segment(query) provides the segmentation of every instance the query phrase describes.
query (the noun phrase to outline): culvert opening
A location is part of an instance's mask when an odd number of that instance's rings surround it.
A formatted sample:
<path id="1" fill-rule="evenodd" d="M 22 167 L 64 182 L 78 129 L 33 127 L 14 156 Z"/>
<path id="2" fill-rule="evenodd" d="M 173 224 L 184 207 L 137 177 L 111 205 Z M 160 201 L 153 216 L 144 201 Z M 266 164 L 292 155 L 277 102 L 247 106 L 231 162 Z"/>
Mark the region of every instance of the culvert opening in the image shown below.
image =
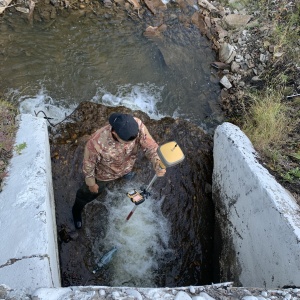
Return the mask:
<path id="1" fill-rule="evenodd" d="M 110 108 L 93 103 L 83 102 L 72 116 L 70 122 L 61 124 L 50 135 L 53 179 L 56 207 L 56 215 L 62 286 L 91 285 L 152 287 L 168 287 L 210 284 L 217 281 L 214 275 L 213 249 L 214 223 L 214 209 L 210 190 L 212 174 L 212 139 L 198 127 L 184 120 L 167 118 L 157 121 L 152 120 L 142 112 L 137 111 L 133 112 L 124 107 Z M 138 207 L 130 219 L 125 221 L 134 205 L 126 195 L 128 191 L 149 183 L 154 174 L 149 162 L 141 152 L 133 170 L 138 174 L 132 182 L 121 179 L 109 183 L 104 193 L 85 207 L 83 214 L 83 229 L 75 231 L 71 211 L 76 192 L 83 180 L 81 166 L 86 136 L 105 124 L 109 115 L 115 111 L 131 113 L 143 120 L 156 141 L 161 144 L 167 141 L 177 140 L 185 155 L 184 162 L 168 169 L 165 177 L 157 179 L 151 189 L 151 196 Z M 100 258 L 116 245 L 117 250 L 107 265 L 93 273 Z"/>

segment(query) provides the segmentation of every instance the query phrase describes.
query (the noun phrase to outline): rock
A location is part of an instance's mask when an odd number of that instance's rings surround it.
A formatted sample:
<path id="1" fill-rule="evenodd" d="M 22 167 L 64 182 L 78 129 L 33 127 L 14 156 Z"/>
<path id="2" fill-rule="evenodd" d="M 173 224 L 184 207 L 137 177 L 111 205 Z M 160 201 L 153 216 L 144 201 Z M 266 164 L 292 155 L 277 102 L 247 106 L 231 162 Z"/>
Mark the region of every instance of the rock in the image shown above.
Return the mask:
<path id="1" fill-rule="evenodd" d="M 198 27 L 202 35 L 206 35 L 207 31 L 206 22 L 205 24 L 204 18 L 199 12 L 195 12 L 192 17 L 191 19 L 193 24 Z"/>
<path id="2" fill-rule="evenodd" d="M 270 53 L 274 53 L 275 49 L 275 46 L 274 45 L 270 45 L 268 48 L 268 50 Z"/>
<path id="3" fill-rule="evenodd" d="M 266 60 L 266 55 L 261 53 L 260 55 L 260 59 L 259 59 L 261 62 L 265 62 Z"/>
<path id="4" fill-rule="evenodd" d="M 192 300 L 192 298 L 186 293 L 187 292 L 179 291 L 175 298 L 175 300 Z"/>
<path id="5" fill-rule="evenodd" d="M 20 12 L 28 14 L 29 13 L 29 9 L 28 8 L 20 7 L 15 7 L 16 10 Z"/>
<path id="6" fill-rule="evenodd" d="M 212 66 L 218 69 L 229 69 L 230 67 L 230 65 L 222 62 L 214 62 L 210 64 L 212 65 L 210 66 Z"/>
<path id="7" fill-rule="evenodd" d="M 3 284 L 1 284 L 0 287 L 0 298 L 2 299 L 6 299 L 6 298 L 8 294 L 9 287 Z"/>
<path id="8" fill-rule="evenodd" d="M 234 60 L 236 53 L 233 46 L 227 43 L 223 43 L 220 47 L 219 54 L 219 60 L 222 62 L 226 63 L 230 63 Z"/>
<path id="9" fill-rule="evenodd" d="M 228 36 L 228 31 L 224 30 L 219 24 L 216 24 L 215 27 L 217 34 L 219 38 L 219 39 L 223 39 L 224 37 Z"/>
<path id="10" fill-rule="evenodd" d="M 128 0 L 128 2 L 134 6 L 134 9 L 138 10 L 139 8 L 140 10 L 141 6 L 138 0 Z"/>
<path id="11" fill-rule="evenodd" d="M 144 36 L 149 37 L 147 38 L 159 37 L 161 36 L 161 32 L 165 31 L 167 29 L 167 25 L 163 24 L 162 25 L 158 27 L 148 26 L 145 31 L 144 34 Z"/>
<path id="12" fill-rule="evenodd" d="M 127 291 L 126 289 L 126 294 L 130 296 L 134 297 L 134 299 L 139 300 L 143 300 L 143 298 L 141 294 L 137 291 L 133 289 L 128 289 Z"/>
<path id="13" fill-rule="evenodd" d="M 240 69 L 240 65 L 235 61 L 233 61 L 231 65 L 231 71 L 234 72 L 238 72 Z"/>
<path id="14" fill-rule="evenodd" d="M 252 17 L 251 15 L 243 15 L 235 14 L 231 14 L 226 16 L 223 18 L 224 23 L 226 24 L 228 28 L 232 29 L 236 29 L 244 26 L 249 22 Z"/>
<path id="15" fill-rule="evenodd" d="M 204 292 L 201 292 L 200 295 L 200 297 L 202 297 L 206 300 L 215 300 L 215 298 L 211 297 L 211 296 Z"/>
<path id="16" fill-rule="evenodd" d="M 229 89 L 233 86 L 232 85 L 229 80 L 226 76 L 223 76 L 221 80 L 220 79 L 220 83 L 226 88 Z"/>
<path id="17" fill-rule="evenodd" d="M 161 10 L 163 10 L 167 9 L 167 6 L 160 0 L 146 0 L 144 1 L 149 10 L 155 15 Z"/>
<path id="18" fill-rule="evenodd" d="M 199 6 L 203 7 L 210 11 L 210 12 L 214 11 L 218 11 L 217 8 L 208 1 L 206 0 L 198 0 L 198 2 Z"/>

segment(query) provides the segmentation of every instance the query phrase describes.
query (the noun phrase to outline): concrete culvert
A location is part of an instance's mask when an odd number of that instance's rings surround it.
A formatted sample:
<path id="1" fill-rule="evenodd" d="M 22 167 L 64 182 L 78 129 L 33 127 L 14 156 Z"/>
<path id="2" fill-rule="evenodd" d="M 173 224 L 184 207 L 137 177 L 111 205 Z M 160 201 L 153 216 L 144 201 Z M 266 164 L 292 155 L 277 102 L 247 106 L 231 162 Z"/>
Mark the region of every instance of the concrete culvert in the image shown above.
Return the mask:
<path id="1" fill-rule="evenodd" d="M 213 262 L 214 209 L 211 195 L 213 161 L 212 156 L 212 138 L 204 133 L 200 128 L 184 120 L 167 118 L 158 121 L 152 120 L 145 114 L 139 111 L 132 111 L 123 107 L 111 108 L 84 101 L 71 116 L 69 120 L 52 129 L 50 133 L 53 180 L 59 243 L 60 263 L 62 278 L 62 286 L 87 285 L 128 286 L 152 287 L 200 285 L 209 284 L 214 281 Z M 74 228 L 71 211 L 77 189 L 83 181 L 82 167 L 83 149 L 88 136 L 107 122 L 109 115 L 116 111 L 133 114 L 142 120 L 155 140 L 160 144 L 173 140 L 177 141 L 185 156 L 184 161 L 167 169 L 166 176 L 157 179 L 151 189 L 151 196 L 140 205 L 127 223 L 126 218 L 134 205 L 125 194 L 130 190 L 149 183 L 154 173 L 148 161 L 141 152 L 133 170 L 138 174 L 132 181 L 119 180 L 109 183 L 104 194 L 86 206 L 83 215 L 84 228 L 79 231 Z M 100 258 L 114 246 L 118 249 L 110 263 L 94 273 L 95 267 Z"/>

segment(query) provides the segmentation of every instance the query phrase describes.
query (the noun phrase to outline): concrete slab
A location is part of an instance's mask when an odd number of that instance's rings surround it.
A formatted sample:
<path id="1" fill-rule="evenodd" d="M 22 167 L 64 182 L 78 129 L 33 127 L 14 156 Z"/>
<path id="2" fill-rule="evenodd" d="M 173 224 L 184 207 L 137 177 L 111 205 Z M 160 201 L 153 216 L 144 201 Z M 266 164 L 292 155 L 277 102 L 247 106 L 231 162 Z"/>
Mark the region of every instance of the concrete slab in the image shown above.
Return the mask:
<path id="1" fill-rule="evenodd" d="M 223 248 L 233 248 L 233 253 L 223 251 L 221 260 L 226 261 L 227 266 L 223 265 L 223 274 L 233 273 L 243 286 L 275 288 L 286 286 L 300 286 L 300 218 L 299 207 L 294 199 L 258 161 L 256 152 L 247 136 L 235 125 L 228 123 L 224 123 L 215 130 L 214 147 L 213 192 L 216 203 L 216 210 L 221 217 L 217 222 L 222 222 L 221 229 L 223 238 L 231 243 Z M 230 257 L 235 257 L 236 262 L 229 263 Z"/>
<path id="2" fill-rule="evenodd" d="M 60 287 L 59 261 L 58 257 L 55 214 L 51 167 L 49 140 L 47 126 L 45 119 L 22 113 L 19 117 L 19 129 L 17 133 L 15 145 L 23 144 L 25 148 L 19 154 L 15 153 L 10 163 L 9 174 L 4 184 L 3 190 L 0 194 L 0 234 L 1 238 L 0 255 L 0 283 L 8 285 L 13 289 L 22 289 L 30 293 L 40 287 Z"/>

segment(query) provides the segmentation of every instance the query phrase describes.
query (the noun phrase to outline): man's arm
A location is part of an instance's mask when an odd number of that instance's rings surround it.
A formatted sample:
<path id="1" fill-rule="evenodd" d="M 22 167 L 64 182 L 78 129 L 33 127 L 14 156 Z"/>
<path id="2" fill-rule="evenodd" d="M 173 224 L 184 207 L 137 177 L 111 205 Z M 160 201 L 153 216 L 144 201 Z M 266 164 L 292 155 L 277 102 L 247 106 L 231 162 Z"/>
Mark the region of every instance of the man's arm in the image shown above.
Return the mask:
<path id="1" fill-rule="evenodd" d="M 89 186 L 89 190 L 94 193 L 98 193 L 98 185 L 96 184 L 95 175 L 95 171 L 97 162 L 99 158 L 98 152 L 94 145 L 95 145 L 93 140 L 91 138 L 87 143 L 84 150 L 83 168 L 83 172 L 85 176 L 85 181 L 88 186 Z"/>
<path id="2" fill-rule="evenodd" d="M 140 142 L 141 146 L 145 153 L 145 155 L 151 162 L 154 169 L 156 173 L 156 175 L 160 177 L 165 175 L 166 171 L 165 169 L 161 167 L 161 161 L 158 156 L 157 151 L 158 145 L 151 135 L 150 134 L 146 126 L 141 122 L 140 129 Z"/>

